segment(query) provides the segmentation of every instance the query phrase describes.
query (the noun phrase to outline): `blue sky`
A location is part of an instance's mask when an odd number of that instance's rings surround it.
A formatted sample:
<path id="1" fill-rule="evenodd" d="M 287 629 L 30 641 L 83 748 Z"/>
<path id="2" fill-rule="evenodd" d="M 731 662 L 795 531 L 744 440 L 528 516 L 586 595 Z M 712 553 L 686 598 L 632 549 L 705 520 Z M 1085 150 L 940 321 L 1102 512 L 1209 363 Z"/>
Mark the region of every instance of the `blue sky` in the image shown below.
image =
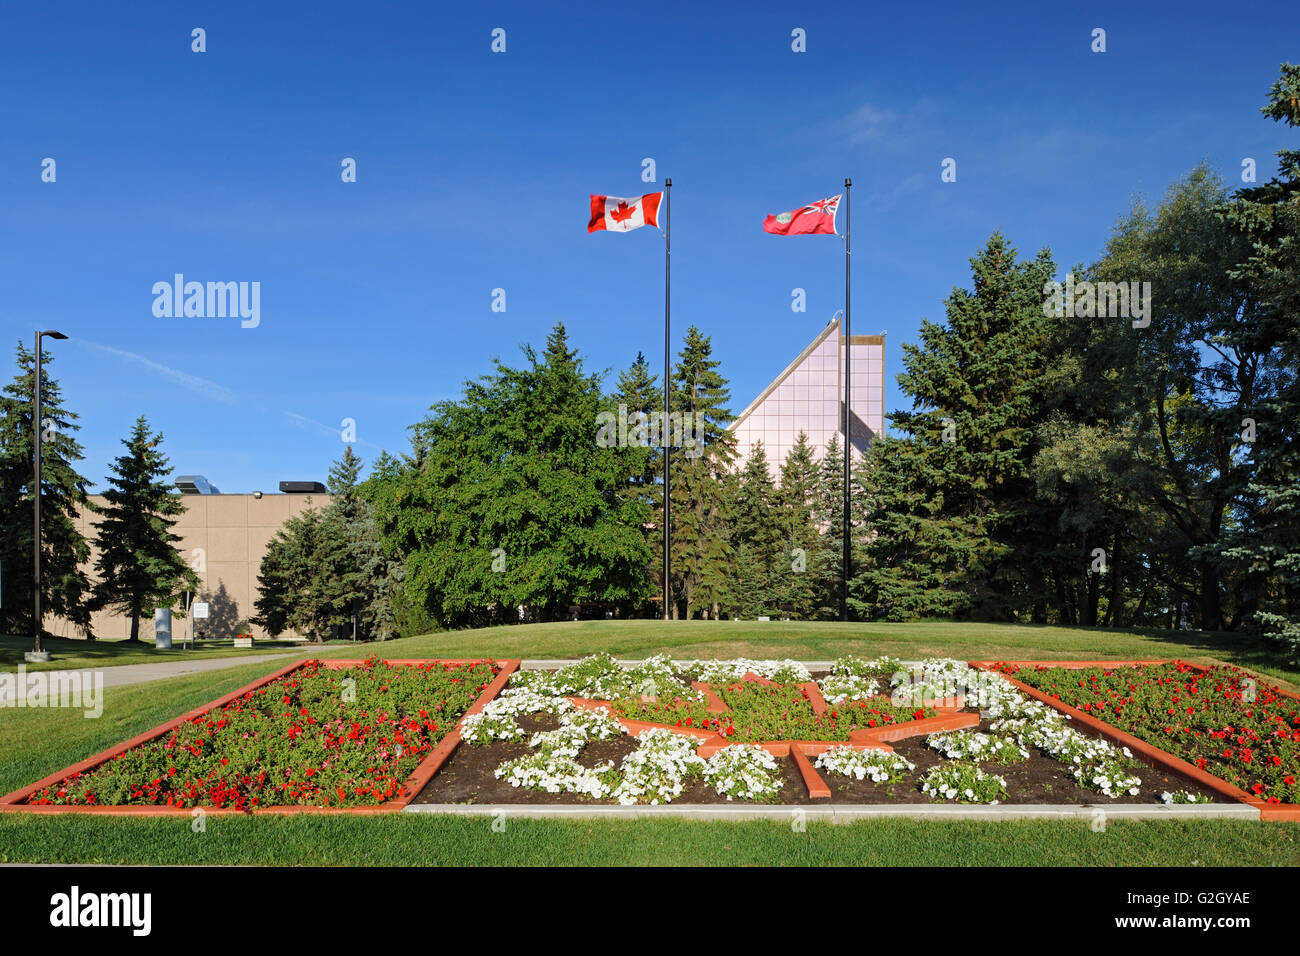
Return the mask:
<path id="1" fill-rule="evenodd" d="M 1048 245 L 1062 267 L 1094 259 L 1134 194 L 1153 198 L 1204 158 L 1235 187 L 1243 156 L 1256 158 L 1261 181 L 1273 173 L 1287 132 L 1257 113 L 1282 61 L 1300 56 L 1287 4 L 1131 3 L 904 4 L 888 13 L 863 3 L 787 4 L 562 5 L 401 3 L 273 5 L 223 3 L 7 4 L 0 17 L 0 324 L 9 380 L 14 343 L 40 327 L 64 330 L 52 370 L 81 419 L 85 474 L 98 485 L 136 415 L 162 429 L 176 472 L 204 474 L 224 491 L 274 490 L 280 479 L 321 479 L 341 451 L 340 422 L 354 418 L 361 456 L 407 449 L 407 427 L 499 357 L 511 363 L 561 318 L 592 368 L 618 372 L 641 350 L 662 363 L 663 244 L 651 228 L 624 235 L 586 234 L 587 194 L 633 195 L 662 188 L 640 181 L 643 157 L 673 179 L 673 338 L 693 322 L 711 335 L 738 412 L 843 305 L 843 246 L 833 237 L 776 238 L 761 232 L 761 218 L 840 191 L 844 176 L 853 177 L 853 330 L 887 333 L 887 410 L 904 403 L 893 378 L 922 318 L 942 319 L 944 296 L 969 280 L 969 257 L 999 228 L 1027 255 Z M 193 280 L 261 282 L 261 325 L 242 329 L 238 319 L 154 317 L 152 286 L 178 272 Z M 342 158 L 356 158 L 357 183 L 340 182 Z M 808 312 L 790 311 L 793 288 L 807 289 Z M 943 158 L 957 159 L 957 182 L 940 182 Z M 206 29 L 207 53 L 191 52 L 192 28 Z M 1107 52 L 1090 52 L 1093 28 L 1106 29 Z M 57 182 L 41 182 L 43 158 L 56 159 Z M 806 30 L 807 53 L 791 51 L 792 29 Z M 490 52 L 495 27 L 506 29 L 506 53 Z M 492 289 L 506 289 L 506 312 L 492 312 Z"/>

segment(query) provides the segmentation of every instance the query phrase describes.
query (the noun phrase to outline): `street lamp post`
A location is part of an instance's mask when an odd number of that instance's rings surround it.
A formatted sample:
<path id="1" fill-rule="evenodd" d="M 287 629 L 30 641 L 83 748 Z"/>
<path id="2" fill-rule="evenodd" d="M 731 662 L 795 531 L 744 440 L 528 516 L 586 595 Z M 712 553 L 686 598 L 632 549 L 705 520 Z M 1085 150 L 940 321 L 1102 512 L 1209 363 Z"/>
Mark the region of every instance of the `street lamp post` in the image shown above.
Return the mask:
<path id="1" fill-rule="evenodd" d="M 48 662 L 51 658 L 50 652 L 41 648 L 41 635 L 43 619 L 41 608 L 41 577 L 40 570 L 41 522 L 40 518 L 41 502 L 42 423 L 41 414 L 42 356 L 41 338 L 45 336 L 58 340 L 67 339 L 66 335 L 53 329 L 36 332 L 35 372 L 33 416 L 34 460 L 33 508 L 34 514 L 33 568 L 34 600 L 34 650 L 24 654 L 26 662 L 39 663 Z"/>

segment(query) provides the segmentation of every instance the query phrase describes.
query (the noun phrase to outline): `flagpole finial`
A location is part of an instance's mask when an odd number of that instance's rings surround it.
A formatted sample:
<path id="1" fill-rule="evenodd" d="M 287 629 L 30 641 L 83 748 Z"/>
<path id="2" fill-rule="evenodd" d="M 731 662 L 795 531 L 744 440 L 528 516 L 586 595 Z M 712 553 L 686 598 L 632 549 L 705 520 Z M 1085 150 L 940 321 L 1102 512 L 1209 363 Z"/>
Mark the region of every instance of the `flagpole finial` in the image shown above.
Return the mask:
<path id="1" fill-rule="evenodd" d="M 852 183 L 850 178 L 846 177 L 844 181 L 845 188 L 851 187 Z"/>
<path id="2" fill-rule="evenodd" d="M 667 187 L 671 187 L 672 183 L 671 177 L 669 177 L 665 179 L 665 184 Z"/>

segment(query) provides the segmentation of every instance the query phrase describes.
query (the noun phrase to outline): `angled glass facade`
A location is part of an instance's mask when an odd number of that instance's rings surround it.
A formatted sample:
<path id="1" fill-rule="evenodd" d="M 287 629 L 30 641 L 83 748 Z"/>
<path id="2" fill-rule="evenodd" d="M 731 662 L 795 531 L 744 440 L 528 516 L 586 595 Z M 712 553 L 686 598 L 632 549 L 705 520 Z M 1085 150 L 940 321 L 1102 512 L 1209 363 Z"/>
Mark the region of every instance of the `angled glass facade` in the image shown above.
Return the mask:
<path id="1" fill-rule="evenodd" d="M 838 318 L 830 323 L 730 425 L 737 440 L 737 467 L 742 467 L 754 444 L 761 439 L 774 479 L 801 431 L 805 432 L 819 460 L 832 436 L 842 432 L 841 405 L 843 396 L 844 342 Z M 851 395 L 853 448 L 859 456 L 884 429 L 884 364 L 885 336 L 881 335 L 852 335 Z"/>

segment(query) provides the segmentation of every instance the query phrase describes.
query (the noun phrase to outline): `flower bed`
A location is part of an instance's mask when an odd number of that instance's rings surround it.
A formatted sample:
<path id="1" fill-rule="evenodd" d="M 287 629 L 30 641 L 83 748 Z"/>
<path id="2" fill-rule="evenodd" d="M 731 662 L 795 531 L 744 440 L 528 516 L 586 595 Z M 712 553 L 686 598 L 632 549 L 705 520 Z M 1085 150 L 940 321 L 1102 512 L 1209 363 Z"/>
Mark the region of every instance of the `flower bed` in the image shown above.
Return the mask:
<path id="1" fill-rule="evenodd" d="M 1234 667 L 1224 665 L 1202 668 L 1179 661 L 1108 668 L 1100 666 L 1068 669 L 1061 666 L 998 664 L 998 670 L 1060 701 L 1188 762 L 1270 804 L 1300 804 L 1300 701 Z"/>
<path id="2" fill-rule="evenodd" d="M 380 810 L 404 806 L 458 742 L 457 725 L 463 715 L 484 705 L 500 688 L 519 662 L 463 661 L 419 661 L 385 662 L 374 658 L 364 661 L 302 661 L 113 749 L 0 799 L 0 809 L 67 809 L 89 811 L 185 812 L 193 806 L 228 812 L 301 809 Z"/>
<path id="3" fill-rule="evenodd" d="M 744 801 L 891 803 L 943 802 L 1086 803 L 1097 801 L 1157 804 L 1160 791 L 1185 791 L 1201 803 L 1214 797 L 1182 778 L 1153 775 L 1143 784 L 1129 750 L 1069 727 L 1069 718 L 1026 695 L 1001 676 L 977 672 L 964 662 L 932 658 L 904 674 L 895 661 L 843 658 L 815 682 L 804 666 L 788 661 L 702 661 L 675 667 L 665 658 L 652 658 L 625 669 L 603 655 L 551 672 L 523 672 L 477 717 L 468 719 L 463 747 L 417 799 L 418 803 L 642 803 Z M 980 713 L 962 703 L 928 706 L 936 698 L 960 701 L 978 685 Z M 594 735 L 572 725 L 587 720 L 604 731 Z M 847 695 L 835 704 L 824 699 L 838 691 Z M 628 733 L 614 736 L 612 725 Z"/>

